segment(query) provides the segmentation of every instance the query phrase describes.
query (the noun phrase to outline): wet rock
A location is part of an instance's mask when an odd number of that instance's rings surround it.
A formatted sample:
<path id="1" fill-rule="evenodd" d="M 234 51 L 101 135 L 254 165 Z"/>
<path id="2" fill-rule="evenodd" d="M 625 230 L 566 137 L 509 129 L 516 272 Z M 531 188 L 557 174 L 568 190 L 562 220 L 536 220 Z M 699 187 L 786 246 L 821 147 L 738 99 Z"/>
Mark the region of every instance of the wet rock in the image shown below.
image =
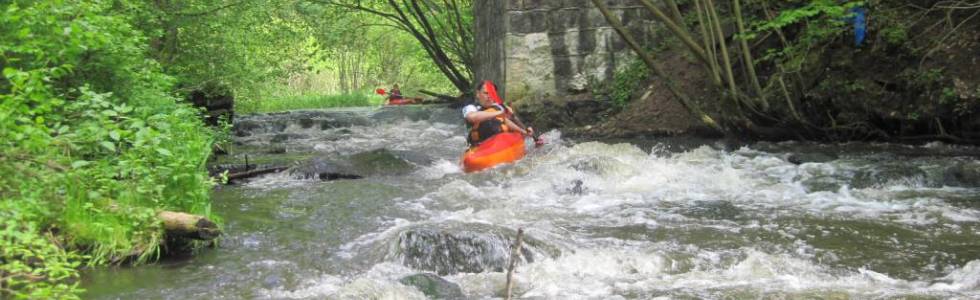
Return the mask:
<path id="1" fill-rule="evenodd" d="M 571 186 L 568 190 L 569 193 L 575 195 L 582 195 L 584 190 L 583 185 L 583 181 L 578 179 L 571 181 Z"/>
<path id="2" fill-rule="evenodd" d="M 462 290 L 459 285 L 448 281 L 436 275 L 429 273 L 420 273 L 401 278 L 399 282 L 406 285 L 415 287 L 428 297 L 430 299 L 464 299 L 465 297 Z"/>
<path id="3" fill-rule="evenodd" d="M 204 109 L 203 117 L 206 124 L 213 126 L 218 126 L 221 119 L 230 122 L 234 122 L 234 97 L 230 89 L 226 85 L 209 82 L 202 86 L 193 90 L 188 94 L 186 99 L 196 107 Z"/>
<path id="4" fill-rule="evenodd" d="M 262 283 L 263 287 L 267 289 L 273 289 L 282 286 L 284 281 L 282 277 L 278 275 L 273 274 L 267 276 L 263 278 Z"/>
<path id="5" fill-rule="evenodd" d="M 359 153 L 349 156 L 348 161 L 353 169 L 353 174 L 376 175 L 404 174 L 409 172 L 413 169 L 413 165 L 402 159 L 392 152 L 384 148 Z"/>
<path id="6" fill-rule="evenodd" d="M 905 185 L 919 183 L 927 183 L 928 176 L 925 171 L 913 166 L 898 164 L 883 164 L 860 170 L 856 172 L 850 186 L 858 189 L 872 187 L 880 187 L 886 185 Z"/>
<path id="7" fill-rule="evenodd" d="M 341 128 L 336 131 L 336 134 L 341 135 L 349 135 L 353 133 L 353 131 L 349 128 Z"/>
<path id="8" fill-rule="evenodd" d="M 709 219 L 726 220 L 735 220 L 738 216 L 742 214 L 743 210 L 733 204 L 729 201 L 720 200 L 718 201 L 696 201 L 694 207 L 692 207 L 683 214 L 690 217 L 696 217 Z"/>
<path id="9" fill-rule="evenodd" d="M 325 181 L 343 179 L 355 179 L 362 178 L 363 175 L 356 173 L 350 166 L 325 158 L 314 158 L 290 170 L 292 175 L 307 179 L 319 179 Z"/>
<path id="10" fill-rule="evenodd" d="M 300 118 L 298 121 L 301 127 L 307 129 L 311 128 L 315 125 L 319 123 L 318 121 L 311 118 Z"/>
<path id="11" fill-rule="evenodd" d="M 283 142 L 288 140 L 301 139 L 305 139 L 310 137 L 308 136 L 303 134 L 289 133 L 281 133 L 273 136 L 270 141 L 272 143 L 278 143 Z"/>
<path id="12" fill-rule="evenodd" d="M 289 126 L 286 122 L 282 120 L 247 119 L 243 119 L 234 123 L 232 130 L 237 137 L 244 137 L 259 133 L 282 132 Z"/>
<path id="13" fill-rule="evenodd" d="M 832 177 L 827 176 L 825 177 L 817 177 L 804 180 L 801 183 L 806 189 L 809 192 L 819 192 L 824 191 L 835 192 L 840 190 L 841 186 L 840 181 Z"/>
<path id="14" fill-rule="evenodd" d="M 432 164 L 435 160 L 431 153 L 412 151 L 393 150 L 389 150 L 390 153 L 400 159 L 415 165 L 428 165 Z"/>
<path id="15" fill-rule="evenodd" d="M 254 130 L 261 127 L 261 124 L 258 122 L 250 120 L 245 120 L 243 121 L 239 121 L 234 124 L 232 131 L 234 132 L 235 136 L 242 137 L 250 136 Z"/>
<path id="16" fill-rule="evenodd" d="M 835 160 L 837 159 L 836 155 L 824 153 L 792 153 L 787 157 L 787 161 L 794 164 L 799 165 L 805 163 L 823 163 Z"/>
<path id="17" fill-rule="evenodd" d="M 944 173 L 944 184 L 948 186 L 969 187 L 980 187 L 980 162 L 974 161 L 972 162 L 955 165 L 947 168 Z"/>
<path id="18" fill-rule="evenodd" d="M 460 273 L 504 272 L 510 260 L 510 254 L 515 232 L 505 232 L 500 229 L 486 229 L 474 224 L 474 228 L 450 229 L 424 228 L 416 228 L 404 231 L 398 237 L 395 256 L 399 258 L 404 265 L 421 270 L 435 272 L 440 275 L 446 275 Z M 535 257 L 535 253 L 529 245 L 533 244 L 530 239 L 525 239 L 526 244 L 521 247 L 522 262 L 532 262 Z"/>
<path id="19" fill-rule="evenodd" d="M 371 176 L 386 175 L 397 175 L 409 173 L 414 169 L 414 165 L 399 157 L 392 152 L 385 149 L 376 149 L 378 150 L 367 151 L 344 157 L 318 157 L 303 163 L 298 167 L 293 168 L 292 173 L 308 179 L 316 178 L 322 180 L 355 179 Z"/>
<path id="20" fill-rule="evenodd" d="M 282 154 L 286 153 L 286 148 L 282 147 L 275 147 L 277 148 L 272 148 L 265 151 L 264 152 L 264 153 L 271 154 Z"/>
<path id="21" fill-rule="evenodd" d="M 599 173 L 601 170 L 601 163 L 598 159 L 594 158 L 583 158 L 576 161 L 571 164 L 571 168 L 580 171 L 592 173 Z"/>

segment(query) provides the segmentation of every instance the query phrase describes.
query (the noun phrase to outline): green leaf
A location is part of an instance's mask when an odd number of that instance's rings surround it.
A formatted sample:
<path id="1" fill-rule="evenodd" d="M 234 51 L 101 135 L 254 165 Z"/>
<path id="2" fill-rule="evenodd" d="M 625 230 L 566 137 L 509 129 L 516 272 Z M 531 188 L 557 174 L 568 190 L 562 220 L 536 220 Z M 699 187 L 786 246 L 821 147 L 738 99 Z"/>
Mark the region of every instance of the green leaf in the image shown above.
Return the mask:
<path id="1" fill-rule="evenodd" d="M 77 169 L 91 164 L 92 163 L 90 161 L 80 160 L 77 161 L 73 161 L 71 165 L 73 169 Z"/>
<path id="2" fill-rule="evenodd" d="M 111 138 L 116 141 L 119 141 L 120 139 L 120 132 L 117 130 L 113 130 L 109 132 L 110 139 Z"/>
<path id="3" fill-rule="evenodd" d="M 156 148 L 156 151 L 162 155 L 169 157 L 173 155 L 172 154 L 169 150 L 162 148 Z"/>
<path id="4" fill-rule="evenodd" d="M 103 141 L 99 143 L 101 146 L 109 150 L 110 151 L 114 152 L 116 151 L 116 147 L 115 146 L 112 142 L 107 141 Z"/>
<path id="5" fill-rule="evenodd" d="M 8 78 L 11 77 L 18 72 L 18 70 L 10 67 L 5 67 L 3 70 L 3 75 Z"/>

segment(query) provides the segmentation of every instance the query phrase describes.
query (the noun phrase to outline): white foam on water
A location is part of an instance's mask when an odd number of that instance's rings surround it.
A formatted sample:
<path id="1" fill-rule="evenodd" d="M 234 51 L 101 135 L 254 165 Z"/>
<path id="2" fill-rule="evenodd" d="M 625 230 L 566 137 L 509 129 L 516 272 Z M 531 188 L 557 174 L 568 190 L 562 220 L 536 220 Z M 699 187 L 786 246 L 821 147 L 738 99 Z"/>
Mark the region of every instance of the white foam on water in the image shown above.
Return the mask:
<path id="1" fill-rule="evenodd" d="M 452 174 L 459 174 L 463 172 L 460 163 L 457 161 L 452 161 L 444 159 L 439 159 L 432 164 L 424 167 L 415 172 L 420 177 L 431 180 L 436 179 L 440 179 Z"/>
<path id="2" fill-rule="evenodd" d="M 340 246 L 336 254 L 340 257 L 347 258 L 351 258 L 358 254 L 360 250 L 370 245 L 378 244 L 383 241 L 389 240 L 391 237 L 396 235 L 406 228 L 413 226 L 414 223 L 403 219 L 395 219 L 384 223 L 387 223 L 378 231 L 362 235 L 355 239 Z"/>
<path id="3" fill-rule="evenodd" d="M 687 208 L 704 208 L 705 203 L 729 203 L 733 212 L 754 218 L 801 217 L 887 222 L 891 226 L 949 226 L 980 221 L 980 211 L 956 206 L 928 192 L 964 193 L 951 188 L 928 188 L 921 177 L 895 179 L 859 189 L 848 186 L 859 166 L 852 159 L 794 165 L 779 155 L 744 147 L 730 152 L 703 146 L 684 152 L 667 155 L 646 152 L 633 145 L 590 142 L 573 145 L 561 140 L 558 130 L 544 134 L 549 143 L 530 152 L 528 157 L 514 165 L 474 174 L 462 174 L 456 156 L 438 158 L 412 174 L 428 180 L 440 180 L 427 194 L 398 204 L 421 215 L 419 220 L 398 220 L 341 246 L 341 257 L 353 257 L 365 247 L 388 242 L 408 227 L 424 223 L 477 223 L 512 228 L 526 226 L 538 239 L 565 249 L 559 257 L 543 258 L 519 267 L 516 277 L 518 296 L 550 299 L 619 298 L 628 295 L 694 295 L 702 298 L 737 297 L 745 290 L 751 295 L 780 294 L 834 297 L 874 298 L 922 294 L 953 298 L 977 296 L 980 283 L 980 262 L 973 261 L 932 282 L 902 280 L 866 268 L 838 268 L 817 263 L 818 248 L 801 240 L 801 228 L 757 221 L 741 222 L 684 215 Z M 418 293 L 397 283 L 397 277 L 412 273 L 382 262 L 370 271 L 345 280 L 326 275 L 294 291 L 277 291 L 281 297 L 384 298 L 399 292 L 414 298 Z M 588 230 L 573 232 L 563 228 L 633 228 L 638 231 L 706 230 L 712 233 L 736 235 L 747 229 L 771 233 L 790 242 L 773 249 L 744 244 L 728 250 L 671 241 L 652 241 L 594 235 Z M 368 137 L 389 141 L 389 149 L 424 147 L 420 143 L 445 142 L 437 150 L 455 154 L 466 147 L 455 125 L 438 125 L 426 127 L 410 121 L 371 129 L 352 129 L 353 139 L 343 141 L 374 147 Z M 506 277 L 501 272 L 459 274 L 443 277 L 460 284 L 469 297 L 499 297 Z M 814 180 L 829 183 L 826 190 L 810 191 Z M 343 151 L 344 146 L 327 142 L 332 151 Z M 417 140 L 404 139 L 407 134 L 425 137 Z M 912 192 L 916 197 L 900 196 Z"/>
<path id="4" fill-rule="evenodd" d="M 980 260 L 973 260 L 962 267 L 954 270 L 944 277 L 939 278 L 939 281 L 929 286 L 930 290 L 946 291 L 967 292 L 974 295 L 980 295 Z"/>
<path id="5" fill-rule="evenodd" d="M 601 298 L 615 295 L 619 284 L 626 282 L 634 282 L 640 279 L 661 276 L 667 264 L 666 259 L 659 255 L 652 253 L 639 253 L 635 251 L 625 251 L 613 249 L 603 250 L 582 249 L 571 254 L 534 263 L 527 266 L 521 266 L 515 277 L 515 281 L 521 293 L 520 297 L 542 297 L 550 299 L 589 298 Z"/>
<path id="6" fill-rule="evenodd" d="M 321 182 L 319 179 L 314 178 L 304 179 L 287 171 L 286 171 L 263 175 L 246 181 L 243 186 L 256 189 L 268 191 L 271 190 L 295 188 L 315 184 Z"/>
<path id="7" fill-rule="evenodd" d="M 277 287 L 273 289 L 258 289 L 257 294 L 260 298 L 271 299 L 297 299 L 320 298 L 336 294 L 344 284 L 345 280 L 341 277 L 330 275 L 321 275 L 320 277 L 307 279 L 300 283 L 301 288 L 293 289 L 289 289 L 282 287 Z"/>
<path id="8" fill-rule="evenodd" d="M 516 289 L 521 297 L 555 299 L 604 298 L 627 294 L 643 295 L 658 292 L 696 294 L 711 298 L 710 292 L 749 290 L 759 293 L 821 294 L 838 295 L 842 293 L 855 297 L 880 297 L 922 294 L 943 295 L 951 297 L 974 297 L 980 295 L 980 261 L 974 261 L 942 278 L 939 283 L 930 284 L 925 282 L 896 279 L 864 268 L 854 271 L 833 270 L 786 254 L 773 255 L 750 249 L 745 250 L 743 259 L 732 265 L 727 265 L 710 251 L 702 251 L 694 259 L 702 262 L 688 262 L 697 265 L 710 265 L 679 274 L 670 272 L 672 259 L 649 250 L 605 248 L 579 250 L 572 254 L 520 266 L 515 277 Z M 496 288 L 498 284 L 482 285 L 480 280 L 458 280 L 467 289 L 485 294 L 489 288 Z M 480 275 L 480 278 L 494 277 L 489 275 Z"/>
<path id="9" fill-rule="evenodd" d="M 386 263 L 381 263 L 374 266 L 369 270 L 352 278 L 345 278 L 338 276 L 326 274 L 319 277 L 305 280 L 297 288 L 291 289 L 280 287 L 272 289 L 258 289 L 259 297 L 271 299 L 322 299 L 326 298 L 335 299 L 427 299 L 425 295 L 416 288 L 403 285 L 397 281 L 401 278 L 414 273 L 414 271 L 396 264 Z"/>

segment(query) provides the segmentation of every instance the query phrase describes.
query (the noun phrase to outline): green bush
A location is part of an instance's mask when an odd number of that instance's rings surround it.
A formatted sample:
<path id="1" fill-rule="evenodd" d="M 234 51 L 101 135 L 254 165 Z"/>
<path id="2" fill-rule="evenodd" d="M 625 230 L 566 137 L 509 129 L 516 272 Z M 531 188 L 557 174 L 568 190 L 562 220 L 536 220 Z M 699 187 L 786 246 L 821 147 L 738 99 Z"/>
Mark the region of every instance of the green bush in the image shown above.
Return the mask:
<path id="1" fill-rule="evenodd" d="M 639 59 L 633 59 L 625 66 L 614 73 L 612 81 L 606 82 L 598 82 L 594 79 L 592 83 L 595 87 L 593 91 L 594 94 L 607 96 L 613 103 L 620 107 L 625 107 L 631 99 L 633 93 L 648 77 L 649 71 L 646 66 Z"/>
<path id="2" fill-rule="evenodd" d="M 205 215 L 211 218 L 209 192 L 214 182 L 206 175 L 205 164 L 210 154 L 215 134 L 201 123 L 197 110 L 178 102 L 171 93 L 174 80 L 161 72 L 158 64 L 147 58 L 146 41 L 141 32 L 132 28 L 124 16 L 114 15 L 111 9 L 118 1 L 23 1 L 0 3 L 0 46 L 2 73 L 0 80 L 0 173 L 15 175 L 0 177 L 0 280 L 0 298 L 75 298 L 80 291 L 73 281 L 79 276 L 74 268 L 80 263 L 93 264 L 127 261 L 143 262 L 157 256 L 163 229 L 155 216 L 158 210 L 173 210 Z"/>

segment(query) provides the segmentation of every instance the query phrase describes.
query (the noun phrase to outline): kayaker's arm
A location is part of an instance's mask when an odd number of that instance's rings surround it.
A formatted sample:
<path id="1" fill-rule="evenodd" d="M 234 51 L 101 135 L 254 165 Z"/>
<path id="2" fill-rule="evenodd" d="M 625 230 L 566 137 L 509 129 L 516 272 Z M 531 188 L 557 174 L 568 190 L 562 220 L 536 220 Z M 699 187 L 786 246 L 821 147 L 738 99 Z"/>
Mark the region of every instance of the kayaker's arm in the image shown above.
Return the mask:
<path id="1" fill-rule="evenodd" d="M 516 114 L 514 114 L 512 110 L 508 108 L 509 114 L 507 119 L 514 123 L 518 127 L 523 129 L 522 134 L 526 136 L 531 136 L 535 141 L 537 143 L 541 142 L 540 138 L 535 135 L 533 128 L 524 124 Z"/>
<path id="2" fill-rule="evenodd" d="M 528 131 L 514 123 L 510 118 L 508 118 L 504 120 L 504 122 L 512 131 L 516 131 L 521 133 L 521 134 L 526 136 L 529 135 Z"/>
<path id="3" fill-rule="evenodd" d="M 497 117 L 503 113 L 503 111 L 495 111 L 497 112 L 489 111 L 476 111 L 468 113 L 465 117 L 466 121 L 470 123 L 470 124 L 474 124 L 480 122 Z"/>

